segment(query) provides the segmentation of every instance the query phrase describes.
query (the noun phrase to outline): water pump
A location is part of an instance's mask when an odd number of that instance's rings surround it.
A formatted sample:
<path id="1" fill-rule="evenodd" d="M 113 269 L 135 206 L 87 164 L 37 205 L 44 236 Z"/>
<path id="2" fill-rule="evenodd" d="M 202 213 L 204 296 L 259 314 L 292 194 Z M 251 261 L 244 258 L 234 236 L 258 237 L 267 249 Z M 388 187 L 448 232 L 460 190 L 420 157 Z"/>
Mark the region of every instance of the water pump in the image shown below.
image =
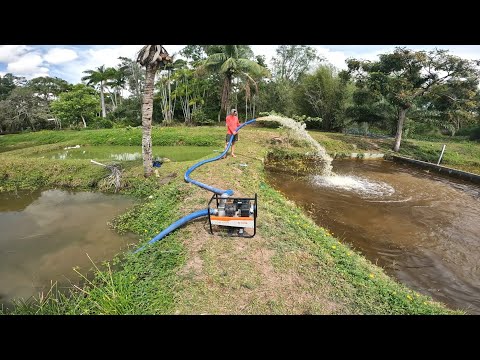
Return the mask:
<path id="1" fill-rule="evenodd" d="M 253 237 L 256 233 L 257 203 L 257 194 L 252 198 L 237 198 L 229 197 L 227 193 L 222 195 L 214 194 L 208 203 L 209 209 L 214 201 L 216 205 L 216 211 L 209 211 L 209 218 L 210 232 L 214 235 L 213 226 L 218 226 L 228 228 L 228 233 L 230 236 Z M 245 229 L 254 229 L 252 230 L 247 230 Z"/>

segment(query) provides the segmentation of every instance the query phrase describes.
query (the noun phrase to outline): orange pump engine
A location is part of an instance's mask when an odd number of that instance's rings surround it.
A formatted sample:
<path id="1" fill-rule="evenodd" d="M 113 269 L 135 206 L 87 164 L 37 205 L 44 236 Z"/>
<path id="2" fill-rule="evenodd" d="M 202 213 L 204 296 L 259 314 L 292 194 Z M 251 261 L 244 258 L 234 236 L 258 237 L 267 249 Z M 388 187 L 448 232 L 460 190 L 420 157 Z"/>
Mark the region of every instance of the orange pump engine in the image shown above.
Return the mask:
<path id="1" fill-rule="evenodd" d="M 257 202 L 257 194 L 252 198 L 233 198 L 225 194 L 220 195 L 214 194 L 208 204 L 209 208 L 210 208 L 215 199 L 216 211 L 211 211 L 215 214 L 209 214 L 210 233 L 214 234 L 213 230 L 213 226 L 228 227 L 228 232 L 230 236 L 234 236 L 251 237 L 255 236 L 256 232 Z M 252 230 L 247 230 L 245 229 L 254 229 Z M 235 230 L 237 230 L 235 235 Z"/>

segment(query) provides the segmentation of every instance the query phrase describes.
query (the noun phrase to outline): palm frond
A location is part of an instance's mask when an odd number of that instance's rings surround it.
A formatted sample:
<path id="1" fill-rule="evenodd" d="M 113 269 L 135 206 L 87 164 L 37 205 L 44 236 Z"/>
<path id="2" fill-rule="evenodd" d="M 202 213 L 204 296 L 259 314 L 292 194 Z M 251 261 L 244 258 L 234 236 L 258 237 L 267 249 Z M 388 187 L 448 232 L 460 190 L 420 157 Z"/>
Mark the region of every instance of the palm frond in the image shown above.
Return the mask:
<path id="1" fill-rule="evenodd" d="M 234 58 L 228 58 L 222 65 L 220 68 L 220 72 L 223 73 L 228 73 L 232 74 L 236 72 L 238 67 L 237 62 Z"/>
<path id="2" fill-rule="evenodd" d="M 230 58 L 238 59 L 239 56 L 238 47 L 237 45 L 224 45 L 225 52 L 228 56 Z"/>
<path id="3" fill-rule="evenodd" d="M 214 66 L 223 64 L 228 58 L 225 53 L 217 53 L 210 55 L 205 61 L 204 65 L 208 67 L 214 67 Z"/>
<path id="4" fill-rule="evenodd" d="M 258 77 L 264 76 L 268 77 L 270 76 L 270 72 L 265 68 L 254 61 L 247 59 L 238 59 L 237 62 L 239 70 L 250 73 L 251 74 L 255 76 L 260 76 Z"/>
<path id="5" fill-rule="evenodd" d="M 246 90 L 248 87 L 248 92 L 250 92 L 250 87 L 249 85 L 250 83 L 254 85 L 255 87 L 256 92 L 258 93 L 258 85 L 256 81 L 247 73 L 246 72 L 242 72 L 242 74 L 246 79 Z"/>

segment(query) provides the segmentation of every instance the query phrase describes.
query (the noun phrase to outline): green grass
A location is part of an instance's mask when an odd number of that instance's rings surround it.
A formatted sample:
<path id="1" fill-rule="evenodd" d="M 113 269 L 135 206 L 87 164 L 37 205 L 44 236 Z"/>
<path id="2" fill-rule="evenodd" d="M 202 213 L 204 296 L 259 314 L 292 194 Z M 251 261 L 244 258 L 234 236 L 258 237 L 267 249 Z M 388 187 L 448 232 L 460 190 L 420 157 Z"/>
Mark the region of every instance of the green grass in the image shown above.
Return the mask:
<path id="1" fill-rule="evenodd" d="M 68 146 L 83 145 L 128 145 L 141 146 L 141 128 L 122 128 L 120 129 L 84 130 L 78 131 L 73 130 L 55 131 L 48 130 L 36 132 L 0 136 L 0 152 L 41 145 L 49 144 L 64 143 Z M 213 127 L 198 127 L 194 128 L 184 127 L 154 127 L 152 130 L 152 139 L 153 145 L 162 146 L 188 145 L 197 146 L 220 146 L 224 145 L 225 128 L 221 126 Z"/>
<path id="2" fill-rule="evenodd" d="M 60 293 L 54 286 L 50 293 L 27 303 L 21 303 L 13 310 L 13 314 L 170 314 L 174 313 L 247 314 L 449 314 L 462 312 L 452 311 L 424 296 L 410 290 L 389 277 L 379 268 L 338 240 L 327 230 L 315 224 L 307 214 L 266 183 L 263 160 L 272 148 L 270 139 L 283 133 L 279 130 L 257 129 L 253 127 L 243 129 L 236 149 L 237 157 L 208 164 L 197 169 L 192 178 L 217 187 L 235 189 L 235 196 L 248 196 L 259 193 L 258 235 L 252 239 L 235 240 L 209 234 L 203 221 L 193 221 L 136 255 L 128 251 L 103 264 L 95 264 L 92 277 L 85 278 L 82 286 Z M 142 200 L 141 204 L 114 220 L 111 225 L 119 232 L 132 232 L 138 235 L 139 243 L 130 245 L 130 250 L 136 249 L 182 216 L 206 206 L 211 193 L 183 181 L 184 171 L 197 160 L 183 163 L 166 163 L 159 170 L 160 179 L 154 176 L 144 179 L 141 164 L 125 165 L 122 193 L 131 194 Z M 28 158 L 29 154 L 55 149 L 70 141 L 73 146 L 88 133 L 91 140 L 105 136 L 123 138 L 123 130 L 98 130 L 48 134 L 44 133 L 17 135 L 21 140 L 9 139 L 10 144 L 28 143 L 30 147 L 0 154 L 0 191 L 27 188 L 65 186 L 95 190 L 101 189 L 101 180 L 108 172 L 83 160 L 53 160 Z M 204 137 L 203 143 L 223 145 L 224 128 L 187 128 L 160 129 L 160 135 L 166 130 L 185 143 Z M 329 146 L 347 149 L 349 145 L 339 136 L 320 134 L 332 140 Z M 285 152 L 302 153 L 302 148 L 298 145 L 285 148 Z M 56 136 L 62 144 L 44 144 Z M 238 166 L 245 161 L 246 167 Z"/>
<path id="3" fill-rule="evenodd" d="M 445 166 L 480 174 L 480 142 L 470 141 L 458 137 L 450 138 L 443 137 L 434 139 L 426 140 L 406 139 L 402 140 L 401 146 L 398 155 L 410 157 L 419 160 L 433 163 L 437 163 L 443 144 L 447 145 L 441 164 Z M 392 150 L 394 139 L 385 139 L 371 138 L 360 136 L 347 135 L 336 133 L 325 133 L 314 131 L 310 131 L 311 136 L 315 139 L 331 154 L 337 153 L 366 152 L 377 152 L 391 154 L 395 154 Z"/>

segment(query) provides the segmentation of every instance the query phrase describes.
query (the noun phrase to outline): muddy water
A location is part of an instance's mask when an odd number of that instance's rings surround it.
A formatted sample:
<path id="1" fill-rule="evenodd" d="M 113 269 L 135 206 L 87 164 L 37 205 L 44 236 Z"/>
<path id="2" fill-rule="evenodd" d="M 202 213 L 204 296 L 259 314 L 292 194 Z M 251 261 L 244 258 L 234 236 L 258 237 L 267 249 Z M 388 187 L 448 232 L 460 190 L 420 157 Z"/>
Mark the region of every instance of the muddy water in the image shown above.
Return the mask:
<path id="1" fill-rule="evenodd" d="M 86 254 L 96 263 L 110 259 L 128 243 L 135 242 L 136 236 L 121 236 L 109 228 L 107 222 L 134 204 L 133 200 L 122 196 L 85 192 L 70 192 L 59 190 L 48 190 L 13 194 L 0 193 L 0 303 L 8 307 L 13 298 L 27 298 L 49 288 L 51 280 L 58 281 L 59 287 L 69 284 L 69 279 L 74 283 L 79 283 L 79 276 L 71 269 L 75 266 L 80 266 L 79 272 L 85 273 L 93 266 Z"/>
<path id="2" fill-rule="evenodd" d="M 461 181 L 430 173 L 426 171 L 387 161 L 370 161 L 345 160 L 333 162 L 333 171 L 341 177 L 331 178 L 316 176 L 298 178 L 270 169 L 269 175 L 272 185 L 297 203 L 313 211 L 313 217 L 317 224 L 333 231 L 335 236 L 350 244 L 373 262 L 383 267 L 385 271 L 410 287 L 456 309 L 463 309 L 472 314 L 480 314 L 480 187 Z"/>

